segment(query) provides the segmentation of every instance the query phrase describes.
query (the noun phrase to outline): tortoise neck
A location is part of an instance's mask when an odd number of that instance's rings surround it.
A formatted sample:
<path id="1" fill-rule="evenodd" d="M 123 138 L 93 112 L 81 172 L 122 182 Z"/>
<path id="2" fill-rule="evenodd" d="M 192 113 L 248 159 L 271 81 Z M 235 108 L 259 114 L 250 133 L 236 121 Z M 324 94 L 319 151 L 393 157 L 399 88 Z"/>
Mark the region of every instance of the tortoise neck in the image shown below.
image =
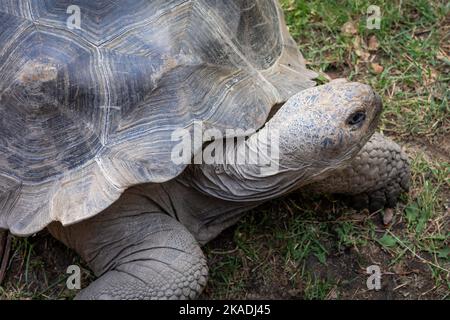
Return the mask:
<path id="1" fill-rule="evenodd" d="M 319 170 L 309 164 L 296 163 L 295 169 L 291 168 L 289 162 L 284 161 L 287 150 L 281 149 L 276 131 L 271 132 L 265 127 L 247 139 L 240 139 L 230 147 L 222 141 L 214 142 L 209 146 L 210 150 L 223 150 L 224 158 L 224 163 L 215 163 L 191 165 L 179 179 L 198 190 L 211 196 L 225 200 L 241 202 L 261 202 L 275 198 L 294 190 L 304 185 L 314 181 L 314 177 L 319 174 Z"/>

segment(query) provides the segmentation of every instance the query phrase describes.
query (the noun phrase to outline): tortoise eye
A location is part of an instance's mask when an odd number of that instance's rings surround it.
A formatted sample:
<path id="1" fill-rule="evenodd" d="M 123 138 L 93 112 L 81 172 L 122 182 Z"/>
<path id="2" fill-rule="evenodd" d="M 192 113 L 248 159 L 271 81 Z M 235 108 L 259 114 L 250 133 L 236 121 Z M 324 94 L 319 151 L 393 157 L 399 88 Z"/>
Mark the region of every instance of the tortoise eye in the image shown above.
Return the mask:
<path id="1" fill-rule="evenodd" d="M 366 116 L 365 112 L 359 111 L 357 112 L 356 112 L 351 115 L 350 116 L 347 121 L 348 124 L 353 126 L 362 124 L 366 118 Z"/>

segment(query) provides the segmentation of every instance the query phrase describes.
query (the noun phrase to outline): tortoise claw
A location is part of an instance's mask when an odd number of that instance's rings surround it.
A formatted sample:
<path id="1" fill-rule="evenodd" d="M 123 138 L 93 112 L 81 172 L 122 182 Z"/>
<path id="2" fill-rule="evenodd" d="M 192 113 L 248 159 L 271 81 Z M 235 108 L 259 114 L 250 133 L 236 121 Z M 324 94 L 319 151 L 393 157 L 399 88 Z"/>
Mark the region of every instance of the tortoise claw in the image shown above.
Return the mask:
<path id="1" fill-rule="evenodd" d="M 8 265 L 11 246 L 11 238 L 8 231 L 0 231 L 0 285 L 1 285 L 3 281 L 6 274 L 6 270 Z"/>

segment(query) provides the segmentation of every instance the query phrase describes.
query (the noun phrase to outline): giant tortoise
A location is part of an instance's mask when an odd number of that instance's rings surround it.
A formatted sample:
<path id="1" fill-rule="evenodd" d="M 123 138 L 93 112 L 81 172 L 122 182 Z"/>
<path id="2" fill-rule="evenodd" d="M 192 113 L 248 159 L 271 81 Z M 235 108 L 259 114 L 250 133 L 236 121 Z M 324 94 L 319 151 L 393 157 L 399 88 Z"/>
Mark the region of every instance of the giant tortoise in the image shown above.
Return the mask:
<path id="1" fill-rule="evenodd" d="M 283 14 L 276 0 L 104 0 L 98 1 L 34 0 L 0 0 L 0 228 L 18 236 L 29 236 L 47 228 L 52 235 L 80 254 L 98 278 L 78 293 L 77 299 L 178 299 L 198 297 L 207 282 L 208 267 L 201 246 L 238 221 L 245 212 L 269 200 L 299 189 L 352 196 L 356 204 L 374 210 L 395 205 L 399 193 L 408 188 L 409 168 L 407 157 L 398 145 L 375 132 L 382 107 L 381 98 L 367 85 L 339 79 L 316 87 L 316 74 L 308 69 L 284 22 Z"/>

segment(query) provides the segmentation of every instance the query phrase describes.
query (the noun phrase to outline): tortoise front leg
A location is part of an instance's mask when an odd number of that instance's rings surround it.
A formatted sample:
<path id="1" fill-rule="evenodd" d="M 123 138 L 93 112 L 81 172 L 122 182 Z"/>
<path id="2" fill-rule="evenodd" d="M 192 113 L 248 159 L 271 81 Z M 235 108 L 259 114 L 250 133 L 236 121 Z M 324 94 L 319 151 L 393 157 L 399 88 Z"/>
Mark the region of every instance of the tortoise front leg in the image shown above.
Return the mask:
<path id="1" fill-rule="evenodd" d="M 192 235 L 178 221 L 159 211 L 150 204 L 143 204 L 141 196 L 126 193 L 118 202 L 101 214 L 91 219 L 73 226 L 63 227 L 59 224 L 54 224 L 49 227 L 51 233 L 67 245 L 73 248 L 83 257 L 90 267 L 99 278 L 78 294 L 75 299 L 125 300 L 158 299 L 193 299 L 200 295 L 206 283 L 208 270 L 205 258 L 198 244 Z"/>
<path id="2" fill-rule="evenodd" d="M 372 212 L 376 211 L 385 207 L 389 208 L 393 208 L 397 201 L 398 196 L 409 189 L 410 169 L 407 155 L 401 149 L 401 147 L 391 140 L 376 132 L 369 141 L 361 150 L 350 165 L 333 173 L 333 174 L 325 179 L 306 188 L 318 193 L 341 194 L 345 195 L 349 197 L 349 204 L 356 209 L 362 209 L 367 208 Z"/>

